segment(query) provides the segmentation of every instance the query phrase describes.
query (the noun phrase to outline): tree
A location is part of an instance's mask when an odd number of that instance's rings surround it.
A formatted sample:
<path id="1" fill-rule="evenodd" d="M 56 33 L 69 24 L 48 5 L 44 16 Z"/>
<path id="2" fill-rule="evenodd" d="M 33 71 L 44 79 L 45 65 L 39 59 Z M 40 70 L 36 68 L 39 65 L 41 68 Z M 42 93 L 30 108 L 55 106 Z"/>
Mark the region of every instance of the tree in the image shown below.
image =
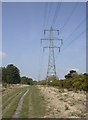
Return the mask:
<path id="1" fill-rule="evenodd" d="M 57 76 L 53 75 L 52 75 L 48 77 L 48 83 L 50 83 L 58 79 Z"/>
<path id="2" fill-rule="evenodd" d="M 32 78 L 29 78 L 25 76 L 24 76 L 22 77 L 21 78 L 21 84 L 24 84 L 33 85 L 33 81 Z"/>
<path id="3" fill-rule="evenodd" d="M 6 79 L 7 73 L 7 71 L 5 67 L 0 68 L 2 69 L 2 83 L 7 82 L 7 77 Z"/>
<path id="4" fill-rule="evenodd" d="M 18 68 L 12 64 L 11 64 L 7 66 L 6 69 L 6 82 L 10 84 L 15 84 L 20 83 L 20 72 Z"/>
<path id="5" fill-rule="evenodd" d="M 65 76 L 66 79 L 72 78 L 77 76 L 78 75 L 76 71 L 74 70 L 70 70 L 68 74 L 66 75 Z"/>
<path id="6" fill-rule="evenodd" d="M 36 85 L 39 83 L 37 81 L 33 81 L 33 84 Z"/>
<path id="7" fill-rule="evenodd" d="M 69 72 L 66 76 L 65 74 L 65 78 L 67 79 L 72 78 L 71 74 Z"/>
<path id="8" fill-rule="evenodd" d="M 0 66 L 0 84 L 2 81 L 2 68 Z"/>
<path id="9" fill-rule="evenodd" d="M 40 85 L 46 85 L 46 80 L 42 80 L 37 83 Z"/>
<path id="10" fill-rule="evenodd" d="M 76 77 L 78 75 L 76 71 L 74 70 L 70 70 L 70 73 L 71 77 Z"/>

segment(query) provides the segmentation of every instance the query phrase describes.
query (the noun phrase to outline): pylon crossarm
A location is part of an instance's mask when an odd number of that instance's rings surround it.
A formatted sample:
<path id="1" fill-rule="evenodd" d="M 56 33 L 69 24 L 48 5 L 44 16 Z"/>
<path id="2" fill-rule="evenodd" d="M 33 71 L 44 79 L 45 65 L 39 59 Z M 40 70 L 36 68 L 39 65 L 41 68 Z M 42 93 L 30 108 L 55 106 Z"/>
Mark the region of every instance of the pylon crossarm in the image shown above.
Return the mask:
<path id="1" fill-rule="evenodd" d="M 50 38 L 42 38 L 41 41 L 44 40 L 61 40 L 62 42 L 62 39 L 54 38 L 48 39 Z"/>
<path id="2" fill-rule="evenodd" d="M 59 32 L 59 30 L 55 29 L 51 29 L 53 28 L 49 29 L 45 29 L 44 32 L 45 33 L 47 31 L 55 31 Z"/>
<path id="3" fill-rule="evenodd" d="M 46 48 L 50 48 L 48 47 L 43 47 L 43 53 L 45 49 Z"/>

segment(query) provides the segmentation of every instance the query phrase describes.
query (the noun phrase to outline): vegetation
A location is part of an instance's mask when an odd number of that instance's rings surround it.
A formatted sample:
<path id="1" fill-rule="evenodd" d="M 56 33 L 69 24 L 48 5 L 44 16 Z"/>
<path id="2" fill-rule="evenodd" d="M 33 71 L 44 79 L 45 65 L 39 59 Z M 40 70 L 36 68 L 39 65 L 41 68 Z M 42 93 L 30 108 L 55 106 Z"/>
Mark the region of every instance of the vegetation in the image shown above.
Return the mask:
<path id="1" fill-rule="evenodd" d="M 46 85 L 46 80 L 42 80 L 37 83 L 40 85 Z"/>
<path id="2" fill-rule="evenodd" d="M 22 89 L 20 89 L 19 94 L 17 91 L 19 90 L 15 91 L 17 92 L 17 95 L 14 97 L 8 102 L 7 103 L 6 107 L 4 107 L 4 109 L 2 111 L 3 116 L 1 117 L 6 118 L 11 118 L 13 115 L 18 105 L 18 103 L 22 96 L 25 92 L 27 89 L 26 87 Z M 2 107 L 4 104 L 3 102 Z M 7 95 L 6 94 L 6 96 L 7 96 Z"/>
<path id="3" fill-rule="evenodd" d="M 21 84 L 24 84 L 33 85 L 33 80 L 32 79 L 25 76 L 21 77 Z"/>
<path id="4" fill-rule="evenodd" d="M 6 95 L 2 96 L 2 103 L 3 101 L 2 105 L 3 103 L 2 109 L 3 111 L 6 107 L 12 100 L 13 99 L 20 93 L 20 90 L 21 92 L 23 88 L 16 88 L 15 90 L 14 88 L 14 92 L 12 89 L 9 93 L 7 89 Z"/>
<path id="5" fill-rule="evenodd" d="M 19 117 L 22 118 L 28 118 L 29 116 L 29 101 L 30 93 L 30 89 L 29 87 L 29 91 L 24 98 L 22 106 L 21 112 Z"/>
<path id="6" fill-rule="evenodd" d="M 7 84 L 28 84 L 28 85 L 33 85 L 33 81 L 32 78 L 28 78 L 29 77 L 23 76 L 23 77 L 20 77 L 20 70 L 17 67 L 12 64 L 9 64 L 7 67 L 2 67 L 0 70 L 1 71 L 2 68 L 2 83 L 4 87 L 7 87 Z M 1 73 L 1 72 L 0 73 Z M 0 76 L 1 76 L 1 75 Z"/>
<path id="7" fill-rule="evenodd" d="M 85 74 L 78 74 L 76 71 L 72 70 L 70 71 L 69 72 L 66 76 L 65 74 L 65 79 L 64 80 L 60 80 L 56 79 L 53 75 L 53 78 L 51 75 L 51 81 L 49 78 L 48 82 L 48 85 L 54 86 L 58 86 L 60 88 L 65 88 L 71 90 L 81 90 L 88 91 L 88 74 L 84 73 Z M 42 80 L 44 81 L 41 81 L 38 83 L 42 85 L 46 84 L 46 80 Z"/>
<path id="8" fill-rule="evenodd" d="M 2 69 L 0 67 L 0 84 L 2 81 Z"/>
<path id="9" fill-rule="evenodd" d="M 14 84 L 20 83 L 20 73 L 19 69 L 12 64 L 8 65 L 5 69 L 5 67 L 2 68 L 2 81 L 3 83 Z"/>
<path id="10" fill-rule="evenodd" d="M 42 117 L 45 115 L 46 111 L 46 106 L 44 100 L 40 94 L 39 90 L 34 84 L 32 87 L 31 85 L 29 91 L 25 97 L 23 102 L 22 109 L 20 116 L 20 118 L 29 118 L 27 117 L 31 118 L 35 118 Z"/>
<path id="11" fill-rule="evenodd" d="M 17 108 L 20 103 L 18 102 L 20 101 L 22 97 L 29 88 L 29 91 L 28 92 L 23 99 L 22 106 L 22 107 L 18 114 L 19 114 L 19 118 L 33 118 L 31 117 L 35 118 L 42 117 L 45 115 L 46 111 L 46 104 L 44 100 L 44 99 L 40 93 L 40 92 L 36 85 L 28 86 L 21 87 L 21 86 L 20 84 L 18 88 L 13 88 L 13 89 L 10 94 L 9 92 L 6 91 L 7 93 L 8 94 L 4 94 L 4 96 L 2 96 L 3 101 L 2 106 L 2 117 L 8 119 L 8 118 L 12 118 L 14 116 L 14 112 L 15 113 Z"/>
<path id="12" fill-rule="evenodd" d="M 66 79 L 72 78 L 78 76 L 78 73 L 74 70 L 70 70 L 72 71 L 68 71 L 70 72 L 66 75 L 65 76 Z"/>
<path id="13" fill-rule="evenodd" d="M 32 86 L 31 89 L 31 95 L 29 101 L 32 101 L 31 102 L 30 108 L 31 106 L 30 113 L 28 114 L 33 115 L 29 117 L 40 117 L 44 116 L 46 111 L 46 107 L 44 106 L 46 106 L 44 100 L 40 94 L 39 90 L 36 86 Z M 30 99 L 31 99 L 32 100 L 30 100 Z"/>
<path id="14" fill-rule="evenodd" d="M 87 91 L 88 89 L 88 74 L 86 73 L 82 74 L 78 74 L 75 70 L 70 70 L 68 74 L 66 76 L 65 74 L 65 79 L 61 80 L 57 80 L 59 79 L 55 76 L 54 75 L 49 77 L 48 80 L 47 84 L 51 86 L 58 86 L 60 88 L 66 88 L 70 90 L 82 90 Z M 2 72 L 2 78 L 2 82 L 5 88 L 7 85 L 8 84 L 19 84 L 17 83 L 21 84 L 25 84 L 32 85 L 36 84 L 34 85 L 38 84 L 42 85 L 46 85 L 46 80 L 42 80 L 37 83 L 37 81 L 33 81 L 32 78 L 29 78 L 25 76 L 21 77 L 20 76 L 20 72 L 18 68 L 12 64 L 8 65 L 7 67 L 3 67 L 0 69 L 0 71 L 3 70 L 0 73 L 0 77 L 1 75 Z"/>

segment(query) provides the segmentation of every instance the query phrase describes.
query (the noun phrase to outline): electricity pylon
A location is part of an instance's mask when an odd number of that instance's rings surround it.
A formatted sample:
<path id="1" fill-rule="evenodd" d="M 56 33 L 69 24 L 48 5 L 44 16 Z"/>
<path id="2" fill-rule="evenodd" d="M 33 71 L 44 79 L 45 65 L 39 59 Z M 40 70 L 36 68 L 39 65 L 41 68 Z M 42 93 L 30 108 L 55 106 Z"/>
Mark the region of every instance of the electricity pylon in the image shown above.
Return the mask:
<path id="1" fill-rule="evenodd" d="M 62 39 L 56 38 L 54 38 L 53 34 L 54 36 L 54 32 L 57 32 L 58 34 L 57 35 L 59 36 L 59 30 L 56 30 L 51 27 L 50 29 L 46 29 L 44 30 L 44 34 L 45 36 L 46 32 L 49 32 L 49 38 L 43 38 L 42 37 L 41 42 L 44 40 L 49 40 L 49 46 L 44 46 L 43 49 L 48 48 L 49 48 L 49 53 L 48 66 L 46 79 L 46 83 L 48 83 L 48 78 L 52 76 L 56 76 L 56 69 L 55 62 L 54 49 L 57 48 L 59 49 L 59 53 L 60 52 L 60 48 L 63 43 Z M 60 42 L 60 44 L 56 46 L 55 47 L 54 42 L 55 40 L 59 40 Z"/>

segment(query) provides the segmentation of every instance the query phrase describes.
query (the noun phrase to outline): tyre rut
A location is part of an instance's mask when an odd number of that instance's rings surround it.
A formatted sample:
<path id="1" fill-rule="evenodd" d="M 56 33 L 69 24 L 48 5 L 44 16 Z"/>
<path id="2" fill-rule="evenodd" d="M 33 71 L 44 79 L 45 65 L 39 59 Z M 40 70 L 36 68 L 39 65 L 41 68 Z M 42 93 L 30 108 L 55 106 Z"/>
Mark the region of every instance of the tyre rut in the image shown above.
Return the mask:
<path id="1" fill-rule="evenodd" d="M 25 96 L 29 91 L 29 89 L 26 89 L 28 90 L 24 93 L 19 102 L 16 110 L 13 116 L 11 117 L 14 118 L 19 118 L 20 114 L 22 108 L 23 100 Z"/>

